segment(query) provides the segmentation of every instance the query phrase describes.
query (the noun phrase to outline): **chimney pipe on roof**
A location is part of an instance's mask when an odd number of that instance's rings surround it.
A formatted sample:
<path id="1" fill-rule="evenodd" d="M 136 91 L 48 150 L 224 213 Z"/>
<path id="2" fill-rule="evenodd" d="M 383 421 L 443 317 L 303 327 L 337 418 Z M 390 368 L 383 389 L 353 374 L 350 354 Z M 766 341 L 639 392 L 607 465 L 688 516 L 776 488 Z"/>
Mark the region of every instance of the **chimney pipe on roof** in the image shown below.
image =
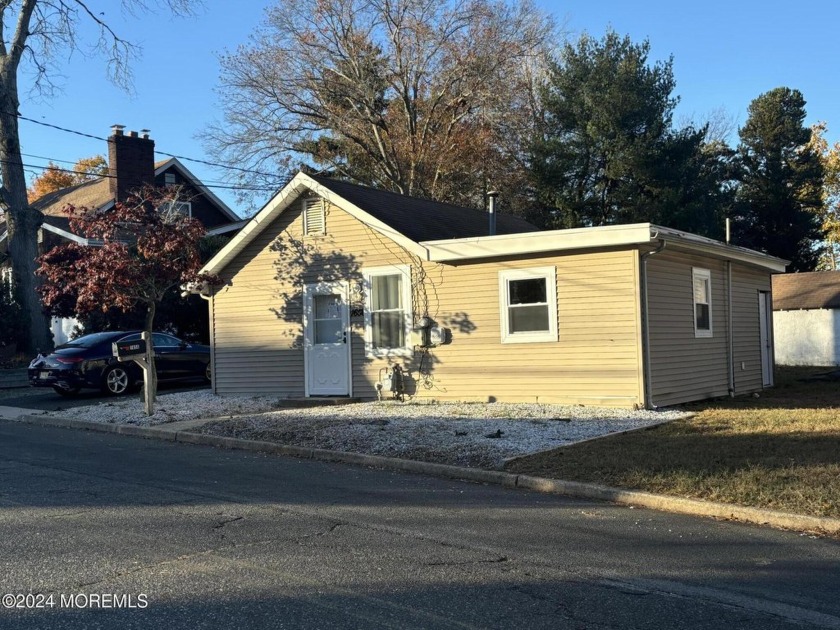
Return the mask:
<path id="1" fill-rule="evenodd" d="M 497 191 L 490 191 L 486 193 L 488 200 L 488 219 L 489 217 L 488 234 L 491 236 L 496 235 L 496 219 L 495 206 L 496 198 L 500 192 Z"/>
<path id="2" fill-rule="evenodd" d="M 124 125 L 118 124 L 114 124 L 111 128 L 113 136 L 114 135 L 123 135 L 123 131 L 125 127 Z"/>

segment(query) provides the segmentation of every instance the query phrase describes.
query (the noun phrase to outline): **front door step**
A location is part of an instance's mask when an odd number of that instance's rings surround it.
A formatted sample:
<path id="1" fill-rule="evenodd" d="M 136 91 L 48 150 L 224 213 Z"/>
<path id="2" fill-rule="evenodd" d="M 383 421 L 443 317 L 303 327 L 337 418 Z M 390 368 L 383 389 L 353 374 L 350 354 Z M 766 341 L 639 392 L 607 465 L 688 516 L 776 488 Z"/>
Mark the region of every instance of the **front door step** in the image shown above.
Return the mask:
<path id="1" fill-rule="evenodd" d="M 278 400 L 280 407 L 300 408 L 305 407 L 332 406 L 352 404 L 361 402 L 361 398 L 347 397 L 315 396 L 306 398 L 295 398 Z"/>

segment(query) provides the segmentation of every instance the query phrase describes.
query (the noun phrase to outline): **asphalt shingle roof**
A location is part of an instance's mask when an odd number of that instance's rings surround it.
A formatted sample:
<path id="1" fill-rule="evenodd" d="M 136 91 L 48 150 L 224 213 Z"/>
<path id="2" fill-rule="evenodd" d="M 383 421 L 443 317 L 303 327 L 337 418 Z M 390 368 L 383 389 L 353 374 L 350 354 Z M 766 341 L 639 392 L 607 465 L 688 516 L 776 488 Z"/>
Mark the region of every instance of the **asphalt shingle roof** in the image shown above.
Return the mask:
<path id="1" fill-rule="evenodd" d="M 411 197 L 392 192 L 374 189 L 321 176 L 311 176 L 320 184 L 415 242 L 484 236 L 488 236 L 488 215 L 483 211 L 429 200 Z M 541 231 L 536 226 L 515 216 L 497 213 L 497 235 Z"/>
<path id="2" fill-rule="evenodd" d="M 69 204 L 80 208 L 97 209 L 114 200 L 107 177 L 93 180 L 61 189 L 47 194 L 34 201 L 31 206 L 41 211 L 46 215 L 57 216 L 66 216 L 62 210 Z"/>
<path id="3" fill-rule="evenodd" d="M 836 308 L 840 309 L 840 271 L 826 271 L 822 272 L 794 273 L 772 276 L 773 302 L 774 310 L 828 309 Z"/>

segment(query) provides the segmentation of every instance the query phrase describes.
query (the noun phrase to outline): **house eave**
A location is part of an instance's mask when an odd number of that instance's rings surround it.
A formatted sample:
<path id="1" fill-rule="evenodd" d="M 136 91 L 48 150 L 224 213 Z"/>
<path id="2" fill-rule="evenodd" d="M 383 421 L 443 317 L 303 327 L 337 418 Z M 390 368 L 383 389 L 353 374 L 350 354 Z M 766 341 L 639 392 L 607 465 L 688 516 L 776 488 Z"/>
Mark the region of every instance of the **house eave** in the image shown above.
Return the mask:
<path id="1" fill-rule="evenodd" d="M 429 260 L 437 262 L 454 262 L 463 260 L 491 258 L 583 249 L 628 246 L 651 242 L 651 225 L 647 223 L 636 224 L 566 229 L 480 237 L 426 241 L 420 243 L 429 251 Z"/>
<path id="2" fill-rule="evenodd" d="M 83 246 L 95 245 L 101 243 L 101 241 L 93 242 L 89 239 L 77 235 L 45 222 L 40 226 L 45 230 L 51 232 L 65 239 Z"/>
<path id="3" fill-rule="evenodd" d="M 289 208 L 299 195 L 308 190 L 313 192 L 357 219 L 370 228 L 384 235 L 411 253 L 428 260 L 428 253 L 426 249 L 330 190 L 304 173 L 299 173 L 268 202 L 201 270 L 199 273 L 218 274 L 273 221 Z"/>
<path id="4" fill-rule="evenodd" d="M 454 263 L 460 261 L 578 250 L 649 245 L 664 240 L 682 249 L 752 265 L 777 273 L 784 272 L 787 261 L 748 249 L 723 243 L 704 237 L 648 223 L 566 229 L 515 234 L 429 241 L 425 241 L 419 244 L 427 249 L 430 261 Z"/>
<path id="5" fill-rule="evenodd" d="M 662 239 L 683 249 L 755 266 L 769 271 L 773 273 L 784 273 L 789 261 L 760 252 L 718 241 L 698 235 L 656 225 L 650 225 L 658 239 Z"/>

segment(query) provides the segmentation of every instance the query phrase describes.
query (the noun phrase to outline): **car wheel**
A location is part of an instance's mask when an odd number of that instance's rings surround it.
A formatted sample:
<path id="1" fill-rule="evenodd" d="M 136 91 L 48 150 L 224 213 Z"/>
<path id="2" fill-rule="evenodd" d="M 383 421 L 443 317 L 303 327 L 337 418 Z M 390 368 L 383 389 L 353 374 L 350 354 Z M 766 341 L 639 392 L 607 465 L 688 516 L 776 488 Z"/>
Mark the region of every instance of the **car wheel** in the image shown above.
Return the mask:
<path id="1" fill-rule="evenodd" d="M 103 378 L 102 389 L 104 393 L 111 395 L 121 395 L 129 391 L 132 385 L 130 376 L 124 367 L 119 365 L 115 365 L 107 369 Z"/>
<path id="2" fill-rule="evenodd" d="M 66 397 L 71 397 L 75 396 L 79 393 L 80 389 L 79 387 L 73 388 L 66 388 L 57 386 L 53 386 L 54 391 L 60 395 Z"/>
<path id="3" fill-rule="evenodd" d="M 212 382 L 212 372 L 210 364 L 208 363 L 206 367 L 205 374 L 205 378 L 208 383 Z"/>

